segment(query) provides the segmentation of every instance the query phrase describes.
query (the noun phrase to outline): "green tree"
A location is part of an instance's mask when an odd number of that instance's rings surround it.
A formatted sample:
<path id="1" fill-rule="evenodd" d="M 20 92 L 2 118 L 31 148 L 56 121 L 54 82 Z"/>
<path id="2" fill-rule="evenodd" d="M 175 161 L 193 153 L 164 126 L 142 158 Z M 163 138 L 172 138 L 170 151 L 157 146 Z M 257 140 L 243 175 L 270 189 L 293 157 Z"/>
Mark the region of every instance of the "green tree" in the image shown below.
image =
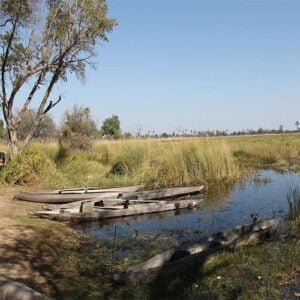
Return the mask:
<path id="1" fill-rule="evenodd" d="M 95 122 L 91 113 L 90 108 L 86 107 L 78 106 L 75 105 L 71 110 L 67 110 L 64 115 L 63 120 L 63 130 L 64 130 L 71 133 L 76 133 L 85 136 L 91 137 L 95 137 L 98 131 L 97 130 L 96 122 Z"/>
<path id="2" fill-rule="evenodd" d="M 60 143 L 62 147 L 66 148 L 70 147 L 74 149 L 88 150 L 92 144 L 92 140 L 98 133 L 97 127 L 95 122 L 92 116 L 89 108 L 85 107 L 74 106 L 71 110 L 67 110 L 64 115 L 63 120 L 63 124 L 61 130 L 61 134 Z"/>
<path id="3" fill-rule="evenodd" d="M 0 79 L 1 83 L 0 96 L 3 114 L 7 129 L 8 137 L 13 155 L 18 152 L 17 140 L 18 141 L 17 131 L 34 97 L 39 103 L 34 121 L 24 140 L 24 146 L 31 140 L 35 132 L 47 113 L 61 101 L 62 97 L 60 95 L 57 100 L 49 99 L 58 81 L 66 81 L 71 73 L 84 80 L 87 66 L 95 66 L 92 59 L 95 55 L 96 44 L 100 41 L 107 41 L 107 33 L 111 31 L 116 24 L 115 20 L 107 17 L 108 8 L 105 0 L 0 0 Z M 15 101 L 20 91 L 25 85 L 29 95 L 22 97 L 24 101 L 19 111 L 15 113 Z"/>
<path id="4" fill-rule="evenodd" d="M 296 121 L 295 124 L 296 127 L 299 132 L 299 125 L 300 125 L 299 121 Z"/>
<path id="5" fill-rule="evenodd" d="M 121 135 L 121 130 L 119 117 L 115 115 L 111 115 L 113 116 L 106 119 L 105 119 L 101 128 L 101 132 L 102 136 L 111 138 L 115 139 L 119 139 Z"/>
<path id="6" fill-rule="evenodd" d="M 40 123 L 39 125 L 35 131 L 33 137 L 36 138 L 52 138 L 56 136 L 57 134 L 56 126 L 51 116 L 52 115 L 47 114 Z M 27 110 L 23 117 L 21 122 L 17 130 L 17 135 L 19 140 L 24 140 L 28 134 L 33 124 L 36 117 L 37 112 L 34 110 L 30 109 L 28 110 Z"/>

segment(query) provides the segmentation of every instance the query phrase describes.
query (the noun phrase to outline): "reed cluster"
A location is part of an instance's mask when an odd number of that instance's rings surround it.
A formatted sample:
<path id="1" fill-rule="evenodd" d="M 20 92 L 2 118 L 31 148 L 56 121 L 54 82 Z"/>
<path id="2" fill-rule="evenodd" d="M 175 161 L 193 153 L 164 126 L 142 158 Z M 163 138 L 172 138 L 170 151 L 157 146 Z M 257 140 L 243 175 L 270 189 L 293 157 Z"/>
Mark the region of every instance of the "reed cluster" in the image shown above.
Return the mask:
<path id="1" fill-rule="evenodd" d="M 142 183 L 151 188 L 204 184 L 209 187 L 218 183 L 227 184 L 234 182 L 254 168 L 269 167 L 279 168 L 293 165 L 300 160 L 300 142 L 299 135 L 282 135 L 277 136 L 266 136 L 206 138 L 180 139 L 139 139 L 111 141 L 107 140 L 95 141 L 90 151 L 70 150 L 62 154 L 56 141 L 36 141 L 31 144 L 30 148 L 23 151 L 0 172 L 0 179 L 3 184 L 29 184 L 47 187 L 94 186 L 108 186 L 134 184 Z"/>

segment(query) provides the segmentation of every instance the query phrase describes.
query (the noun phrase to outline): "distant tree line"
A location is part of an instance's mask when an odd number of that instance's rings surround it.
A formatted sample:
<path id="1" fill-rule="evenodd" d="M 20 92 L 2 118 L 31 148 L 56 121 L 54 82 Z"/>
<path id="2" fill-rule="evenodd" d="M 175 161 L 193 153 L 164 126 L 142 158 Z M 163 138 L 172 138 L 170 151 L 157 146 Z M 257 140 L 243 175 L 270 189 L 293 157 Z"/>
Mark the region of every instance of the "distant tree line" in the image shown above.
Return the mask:
<path id="1" fill-rule="evenodd" d="M 113 115 L 104 120 L 101 126 L 98 126 L 91 112 L 90 107 L 74 106 L 69 110 L 65 111 L 63 115 L 62 120 L 59 125 L 56 125 L 51 115 L 47 114 L 43 120 L 36 129 L 33 136 L 36 139 L 58 139 L 63 144 L 68 144 L 71 148 L 85 149 L 90 147 L 93 140 L 98 139 L 119 139 L 142 138 L 165 138 L 188 137 L 207 137 L 230 136 L 255 135 L 266 134 L 278 134 L 300 132 L 300 121 L 295 121 L 295 130 L 287 130 L 281 125 L 276 129 L 268 129 L 258 128 L 257 130 L 249 129 L 229 132 L 228 130 L 209 130 L 203 131 L 180 129 L 171 133 L 166 132 L 159 134 L 154 131 L 149 131 L 143 134 L 141 128 L 134 133 L 122 131 L 120 119 L 117 115 Z M 33 109 L 28 109 L 25 114 L 17 130 L 18 140 L 24 140 L 31 129 L 36 117 L 37 111 Z M 4 121 L 0 119 L 0 139 L 4 140 L 7 139 L 7 133 L 4 125 Z"/>

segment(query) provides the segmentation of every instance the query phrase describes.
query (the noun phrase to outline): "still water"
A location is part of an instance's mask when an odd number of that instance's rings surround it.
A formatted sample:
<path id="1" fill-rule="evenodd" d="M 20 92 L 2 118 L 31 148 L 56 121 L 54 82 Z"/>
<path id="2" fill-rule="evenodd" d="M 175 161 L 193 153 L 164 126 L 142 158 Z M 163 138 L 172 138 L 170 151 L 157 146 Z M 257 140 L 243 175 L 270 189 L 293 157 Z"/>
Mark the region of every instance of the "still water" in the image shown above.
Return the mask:
<path id="1" fill-rule="evenodd" d="M 184 210 L 167 212 L 120 219 L 111 219 L 107 221 L 91 223 L 80 225 L 77 229 L 81 231 L 103 239 L 111 239 L 114 235 L 116 229 L 117 238 L 123 240 L 130 239 L 139 235 L 145 237 L 167 235 L 180 242 L 191 241 L 218 231 L 222 231 L 242 224 L 251 222 L 252 217 L 255 216 L 262 219 L 267 218 L 279 218 L 284 217 L 288 209 L 287 195 L 289 190 L 300 186 L 300 175 L 295 173 L 287 172 L 277 172 L 270 170 L 262 170 L 257 173 L 247 177 L 244 181 L 239 183 L 227 190 L 215 190 L 209 195 L 204 195 L 204 201 L 196 208 L 192 210 Z"/>

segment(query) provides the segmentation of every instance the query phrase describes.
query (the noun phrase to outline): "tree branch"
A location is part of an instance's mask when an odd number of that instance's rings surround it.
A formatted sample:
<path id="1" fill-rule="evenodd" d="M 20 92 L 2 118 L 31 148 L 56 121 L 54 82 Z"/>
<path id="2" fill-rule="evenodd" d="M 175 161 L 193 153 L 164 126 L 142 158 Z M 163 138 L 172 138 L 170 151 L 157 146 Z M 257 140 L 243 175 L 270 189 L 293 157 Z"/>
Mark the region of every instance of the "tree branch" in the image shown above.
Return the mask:
<path id="1" fill-rule="evenodd" d="M 4 57 L 1 68 L 1 74 L 2 92 L 2 100 L 6 106 L 6 85 L 5 78 L 6 66 L 10 50 L 11 50 L 12 43 L 16 30 L 18 21 L 18 17 L 17 16 L 15 20 L 13 23 L 12 31 L 9 38 L 7 46 L 5 52 Z M 10 114 L 11 113 L 8 109 L 8 114 Z"/>
<path id="2" fill-rule="evenodd" d="M 56 102 L 50 101 L 48 105 L 44 111 L 43 113 L 44 115 L 51 109 L 57 105 L 62 99 L 61 94 Z"/>
<path id="3" fill-rule="evenodd" d="M 41 102 L 39 108 L 37 112 L 36 118 L 26 137 L 23 144 L 27 145 L 33 137 L 34 133 L 39 125 L 45 114 L 53 107 L 61 101 L 61 97 L 54 103 L 50 102 L 46 109 L 45 107 L 47 102 L 50 94 L 53 88 L 53 87 L 58 80 L 60 75 L 63 64 L 63 56 L 60 61 L 60 63 L 58 67 L 53 74 L 53 75 L 47 89 L 46 90 Z"/>
<path id="4" fill-rule="evenodd" d="M 0 27 L 4 27 L 8 24 L 7 23 L 14 21 L 11 19 L 12 18 L 8 19 L 2 24 L 0 24 Z"/>
<path id="5" fill-rule="evenodd" d="M 21 110 L 18 115 L 17 119 L 15 120 L 15 124 L 18 125 L 21 121 L 30 104 L 35 93 L 39 87 L 42 82 L 42 81 L 44 77 L 44 73 L 40 73 L 31 90 Z"/>

